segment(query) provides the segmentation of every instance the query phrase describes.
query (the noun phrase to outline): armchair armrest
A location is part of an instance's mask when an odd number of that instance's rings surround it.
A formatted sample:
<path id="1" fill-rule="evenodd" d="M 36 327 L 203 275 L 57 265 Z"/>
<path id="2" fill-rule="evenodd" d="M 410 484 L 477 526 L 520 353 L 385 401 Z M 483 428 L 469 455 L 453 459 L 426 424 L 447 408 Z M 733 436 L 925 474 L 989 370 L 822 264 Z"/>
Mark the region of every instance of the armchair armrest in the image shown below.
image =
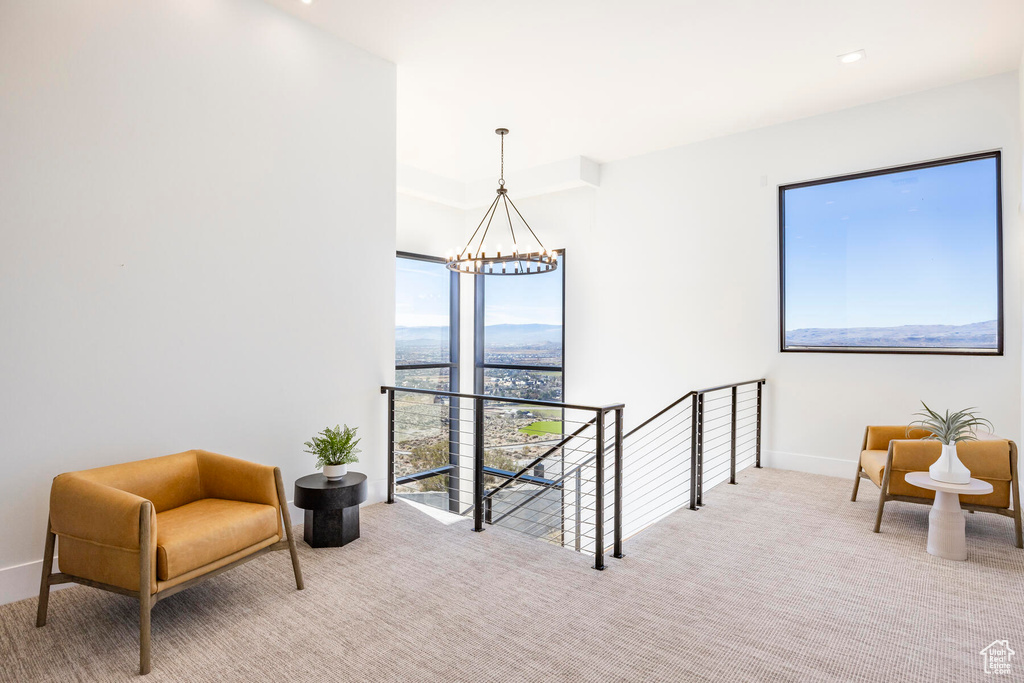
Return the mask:
<path id="1" fill-rule="evenodd" d="M 149 593 L 156 592 L 156 554 L 157 526 L 155 508 L 150 500 L 93 480 L 81 473 L 67 473 L 55 478 L 51 488 L 50 511 L 50 527 L 60 540 L 59 563 L 61 571 L 83 579 L 87 579 L 133 591 L 147 588 L 144 576 L 148 575 Z M 147 518 L 149 526 L 142 526 Z"/>
<path id="2" fill-rule="evenodd" d="M 201 494 L 205 498 L 216 498 L 269 505 L 278 508 L 279 501 L 274 467 L 251 462 L 197 449 L 196 454 L 199 472 Z"/>
<path id="3" fill-rule="evenodd" d="M 136 550 L 140 549 L 140 518 L 142 506 L 150 502 L 143 497 L 96 482 L 71 473 L 56 476 L 51 487 L 50 508 L 51 528 L 56 534 L 123 549 Z M 155 548 L 156 530 L 155 514 L 150 503 L 150 523 L 152 544 Z"/>

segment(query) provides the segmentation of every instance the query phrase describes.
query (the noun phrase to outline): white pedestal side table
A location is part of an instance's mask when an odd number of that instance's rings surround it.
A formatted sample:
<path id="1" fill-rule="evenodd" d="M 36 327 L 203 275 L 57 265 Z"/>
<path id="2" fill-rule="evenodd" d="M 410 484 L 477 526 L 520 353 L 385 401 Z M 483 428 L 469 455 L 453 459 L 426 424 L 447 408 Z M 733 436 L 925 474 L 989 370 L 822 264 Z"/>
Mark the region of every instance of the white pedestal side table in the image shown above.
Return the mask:
<path id="1" fill-rule="evenodd" d="M 946 559 L 963 561 L 967 559 L 965 531 L 965 521 L 959 501 L 959 495 L 983 495 L 993 492 L 993 486 L 987 482 L 972 478 L 968 484 L 951 484 L 932 480 L 928 472 L 911 472 L 904 475 L 907 483 L 921 488 L 935 491 L 935 499 L 929 515 L 929 528 L 927 544 L 927 553 Z"/>

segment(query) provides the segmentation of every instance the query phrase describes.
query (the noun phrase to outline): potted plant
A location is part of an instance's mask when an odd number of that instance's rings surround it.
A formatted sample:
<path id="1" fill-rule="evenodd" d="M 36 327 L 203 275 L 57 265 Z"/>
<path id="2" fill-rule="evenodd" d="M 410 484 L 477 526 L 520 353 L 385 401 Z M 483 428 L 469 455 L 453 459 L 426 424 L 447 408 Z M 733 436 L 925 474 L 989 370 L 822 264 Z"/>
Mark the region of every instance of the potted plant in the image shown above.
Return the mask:
<path id="1" fill-rule="evenodd" d="M 944 415 L 931 410 L 922 400 L 924 411 L 916 413 L 921 419 L 911 423 L 910 428 L 917 428 L 930 432 L 928 436 L 922 438 L 928 440 L 937 440 L 943 445 L 939 459 L 929 467 L 929 475 L 932 480 L 955 484 L 966 484 L 970 482 L 970 471 L 958 458 L 956 450 L 957 443 L 967 441 L 977 440 L 975 430 L 982 425 L 992 432 L 993 426 L 988 420 L 977 415 L 974 408 L 968 408 L 952 413 L 948 409 Z"/>
<path id="2" fill-rule="evenodd" d="M 358 462 L 356 454 L 361 451 L 355 447 L 361 439 L 355 438 L 357 428 L 349 428 L 346 424 L 343 428 L 336 425 L 333 429 L 328 427 L 315 436 L 309 441 L 304 443 L 307 452 L 316 456 L 316 466 L 323 469 L 324 476 L 331 481 L 339 480 L 346 474 L 348 464 Z"/>

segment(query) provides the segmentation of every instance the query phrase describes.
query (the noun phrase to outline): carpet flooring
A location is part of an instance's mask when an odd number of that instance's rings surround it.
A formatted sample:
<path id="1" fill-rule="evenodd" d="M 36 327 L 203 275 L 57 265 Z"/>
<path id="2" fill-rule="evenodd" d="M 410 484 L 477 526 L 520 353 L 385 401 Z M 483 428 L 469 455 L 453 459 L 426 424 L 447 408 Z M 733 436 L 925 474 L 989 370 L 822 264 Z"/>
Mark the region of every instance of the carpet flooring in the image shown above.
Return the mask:
<path id="1" fill-rule="evenodd" d="M 1018 653 L 1005 680 L 1024 679 L 1024 551 L 1012 547 L 1012 520 L 992 515 L 967 515 L 968 562 L 947 562 L 925 553 L 928 506 L 888 503 L 881 535 L 871 533 L 877 489 L 864 482 L 858 503 L 849 502 L 850 481 L 775 470 L 746 470 L 737 486 L 720 485 L 706 494 L 707 505 L 698 512 L 682 509 L 625 543 L 626 559 L 610 559 L 604 573 L 590 569 L 591 559 L 499 528 L 474 535 L 464 520 L 448 525 L 403 502 L 362 509 L 362 538 L 344 548 L 315 550 L 299 544 L 307 590 L 295 591 L 287 553 L 272 553 L 157 604 L 153 612 L 153 681 L 871 681 L 987 681 L 980 650 L 1005 638 Z M 119 681 L 137 678 L 137 602 L 83 586 L 52 593 L 48 626 L 34 628 L 35 599 L 0 606 L 0 681 Z"/>

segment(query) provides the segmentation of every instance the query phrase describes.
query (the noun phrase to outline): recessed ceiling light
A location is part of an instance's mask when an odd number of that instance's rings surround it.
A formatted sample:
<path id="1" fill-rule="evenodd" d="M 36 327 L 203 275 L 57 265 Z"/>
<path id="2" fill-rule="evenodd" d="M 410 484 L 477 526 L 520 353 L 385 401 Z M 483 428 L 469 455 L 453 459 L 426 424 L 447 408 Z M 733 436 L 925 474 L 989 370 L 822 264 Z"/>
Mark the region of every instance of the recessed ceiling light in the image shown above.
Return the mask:
<path id="1" fill-rule="evenodd" d="M 865 50 L 861 49 L 856 51 L 838 55 L 837 59 L 844 64 L 851 64 L 863 60 L 866 56 Z"/>

